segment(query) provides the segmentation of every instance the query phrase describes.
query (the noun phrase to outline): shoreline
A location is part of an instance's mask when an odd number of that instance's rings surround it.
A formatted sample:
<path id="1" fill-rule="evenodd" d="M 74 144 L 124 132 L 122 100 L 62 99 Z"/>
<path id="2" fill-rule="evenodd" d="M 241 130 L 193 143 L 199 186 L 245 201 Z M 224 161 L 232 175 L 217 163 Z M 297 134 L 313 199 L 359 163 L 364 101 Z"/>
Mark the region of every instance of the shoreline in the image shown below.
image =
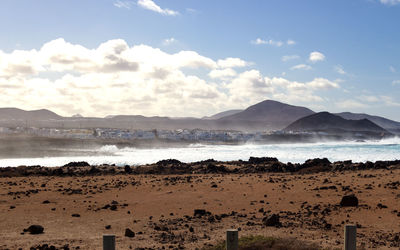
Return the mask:
<path id="1" fill-rule="evenodd" d="M 400 160 L 382 161 L 353 162 L 352 160 L 331 162 L 326 158 L 320 158 L 310 159 L 301 164 L 299 163 L 286 163 L 280 162 L 276 157 L 251 157 L 246 161 L 242 160 L 232 161 L 218 161 L 211 159 L 195 162 L 187 163 L 174 159 L 170 159 L 162 160 L 152 164 L 119 166 L 112 164 L 91 165 L 85 161 L 75 162 L 71 162 L 62 166 L 47 167 L 38 165 L 29 166 L 5 167 L 0 167 L 0 177 L 39 176 L 86 176 L 109 175 L 145 175 L 149 174 L 160 175 L 164 175 L 203 174 L 253 174 L 257 173 L 261 174 L 266 173 L 290 173 L 295 174 L 327 172 L 335 172 L 349 170 L 357 171 L 364 170 L 400 168 Z"/>

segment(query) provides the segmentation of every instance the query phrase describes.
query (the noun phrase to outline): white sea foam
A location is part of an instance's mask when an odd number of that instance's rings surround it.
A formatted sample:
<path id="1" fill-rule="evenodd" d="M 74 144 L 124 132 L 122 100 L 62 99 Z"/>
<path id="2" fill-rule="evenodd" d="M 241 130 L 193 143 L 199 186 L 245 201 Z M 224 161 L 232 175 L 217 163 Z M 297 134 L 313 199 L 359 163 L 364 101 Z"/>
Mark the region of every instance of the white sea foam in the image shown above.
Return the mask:
<path id="1" fill-rule="evenodd" d="M 233 146 L 229 145 L 214 145 L 194 144 L 187 147 L 142 149 L 129 147 L 119 148 L 114 145 L 108 145 L 93 150 L 96 156 L 74 156 L 31 158 L 1 159 L 0 166 L 38 165 L 47 166 L 60 166 L 72 161 L 86 161 L 90 164 L 96 165 L 105 163 L 109 164 L 124 165 L 128 164 L 133 165 L 153 163 L 165 159 L 177 159 L 184 162 L 192 162 L 214 158 L 213 159 L 222 161 L 237 160 L 241 159 L 246 160 L 251 156 L 260 157 L 264 156 L 275 157 L 283 162 L 302 163 L 308 159 L 317 158 L 327 158 L 331 161 L 350 160 L 357 162 L 400 159 L 400 137 L 379 141 L 357 142 L 330 142 L 303 144 L 281 144 L 263 145 L 253 144 L 237 145 Z"/>

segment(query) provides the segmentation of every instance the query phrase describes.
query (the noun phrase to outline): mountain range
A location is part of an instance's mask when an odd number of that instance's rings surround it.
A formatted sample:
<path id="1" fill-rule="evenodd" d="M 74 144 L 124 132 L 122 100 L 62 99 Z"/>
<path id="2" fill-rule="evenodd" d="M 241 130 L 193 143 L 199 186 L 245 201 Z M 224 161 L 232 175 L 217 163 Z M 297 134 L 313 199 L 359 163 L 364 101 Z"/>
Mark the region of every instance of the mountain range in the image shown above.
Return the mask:
<path id="1" fill-rule="evenodd" d="M 379 130 L 379 128 L 394 133 L 400 134 L 400 122 L 394 121 L 383 117 L 364 114 L 359 114 L 347 112 L 332 114 L 327 112 L 317 113 L 305 107 L 291 105 L 271 100 L 266 100 L 249 107 L 243 110 L 230 110 L 219 113 L 209 117 L 197 118 L 186 117 L 182 118 L 170 117 L 158 117 L 160 116 L 149 117 L 138 115 L 120 115 L 108 116 L 104 118 L 75 116 L 73 117 L 64 117 L 46 109 L 27 111 L 15 108 L 0 108 L 0 127 L 15 127 L 19 126 L 38 127 L 67 128 L 108 128 L 131 129 L 200 129 L 254 131 L 267 131 L 287 129 L 301 129 L 302 125 L 307 131 L 311 128 L 320 130 L 321 126 L 328 126 L 328 122 L 332 128 L 350 129 L 365 129 L 365 127 Z"/>

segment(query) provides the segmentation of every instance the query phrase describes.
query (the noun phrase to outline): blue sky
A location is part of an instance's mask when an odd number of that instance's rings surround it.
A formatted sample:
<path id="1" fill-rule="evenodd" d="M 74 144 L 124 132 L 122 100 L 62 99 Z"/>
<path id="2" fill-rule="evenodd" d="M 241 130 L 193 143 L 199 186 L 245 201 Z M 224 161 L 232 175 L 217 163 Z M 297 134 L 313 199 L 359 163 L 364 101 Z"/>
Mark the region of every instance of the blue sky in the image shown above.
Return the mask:
<path id="1" fill-rule="evenodd" d="M 80 113 L 84 115 L 101 116 L 118 113 L 127 114 L 188 116 L 202 116 L 229 109 L 243 108 L 265 99 L 274 99 L 288 103 L 310 107 L 316 111 L 327 110 L 333 112 L 344 111 L 363 112 L 385 116 L 400 121 L 400 0 L 309 0 L 305 1 L 263 0 L 246 1 L 242 0 L 219 1 L 197 0 L 148 0 L 120 1 L 107 0 L 87 1 L 36 1 L 2 0 L 0 6 L 0 106 L 14 106 L 25 109 L 48 108 L 66 116 Z"/>

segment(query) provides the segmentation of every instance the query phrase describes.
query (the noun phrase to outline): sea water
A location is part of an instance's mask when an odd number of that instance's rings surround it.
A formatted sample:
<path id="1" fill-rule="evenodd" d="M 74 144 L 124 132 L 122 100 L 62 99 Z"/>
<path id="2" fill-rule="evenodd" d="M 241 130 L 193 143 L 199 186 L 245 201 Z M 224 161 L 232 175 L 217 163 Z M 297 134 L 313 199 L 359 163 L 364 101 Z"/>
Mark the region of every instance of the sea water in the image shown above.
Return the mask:
<path id="1" fill-rule="evenodd" d="M 128 165 L 137 165 L 154 163 L 160 160 L 167 159 L 175 159 L 185 162 L 192 162 L 210 159 L 221 161 L 242 160 L 248 160 L 249 156 L 260 157 L 275 157 L 282 162 L 303 163 L 308 159 L 319 158 L 328 158 L 331 162 L 336 161 L 351 160 L 354 162 L 360 162 L 384 160 L 393 160 L 400 159 L 400 137 L 386 140 L 363 142 L 331 142 L 299 144 L 271 144 L 215 145 L 195 144 L 187 146 L 168 148 L 151 148 L 147 149 L 127 147 L 123 148 L 119 148 L 114 145 L 110 145 L 92 149 L 93 155 L 88 154 L 88 149 L 85 149 L 85 156 L 73 155 L 56 157 L 16 158 L 0 159 L 0 167 L 27 165 L 56 166 L 61 166 L 72 161 L 85 161 L 92 165 L 107 164 L 114 164 L 119 166 Z"/>

